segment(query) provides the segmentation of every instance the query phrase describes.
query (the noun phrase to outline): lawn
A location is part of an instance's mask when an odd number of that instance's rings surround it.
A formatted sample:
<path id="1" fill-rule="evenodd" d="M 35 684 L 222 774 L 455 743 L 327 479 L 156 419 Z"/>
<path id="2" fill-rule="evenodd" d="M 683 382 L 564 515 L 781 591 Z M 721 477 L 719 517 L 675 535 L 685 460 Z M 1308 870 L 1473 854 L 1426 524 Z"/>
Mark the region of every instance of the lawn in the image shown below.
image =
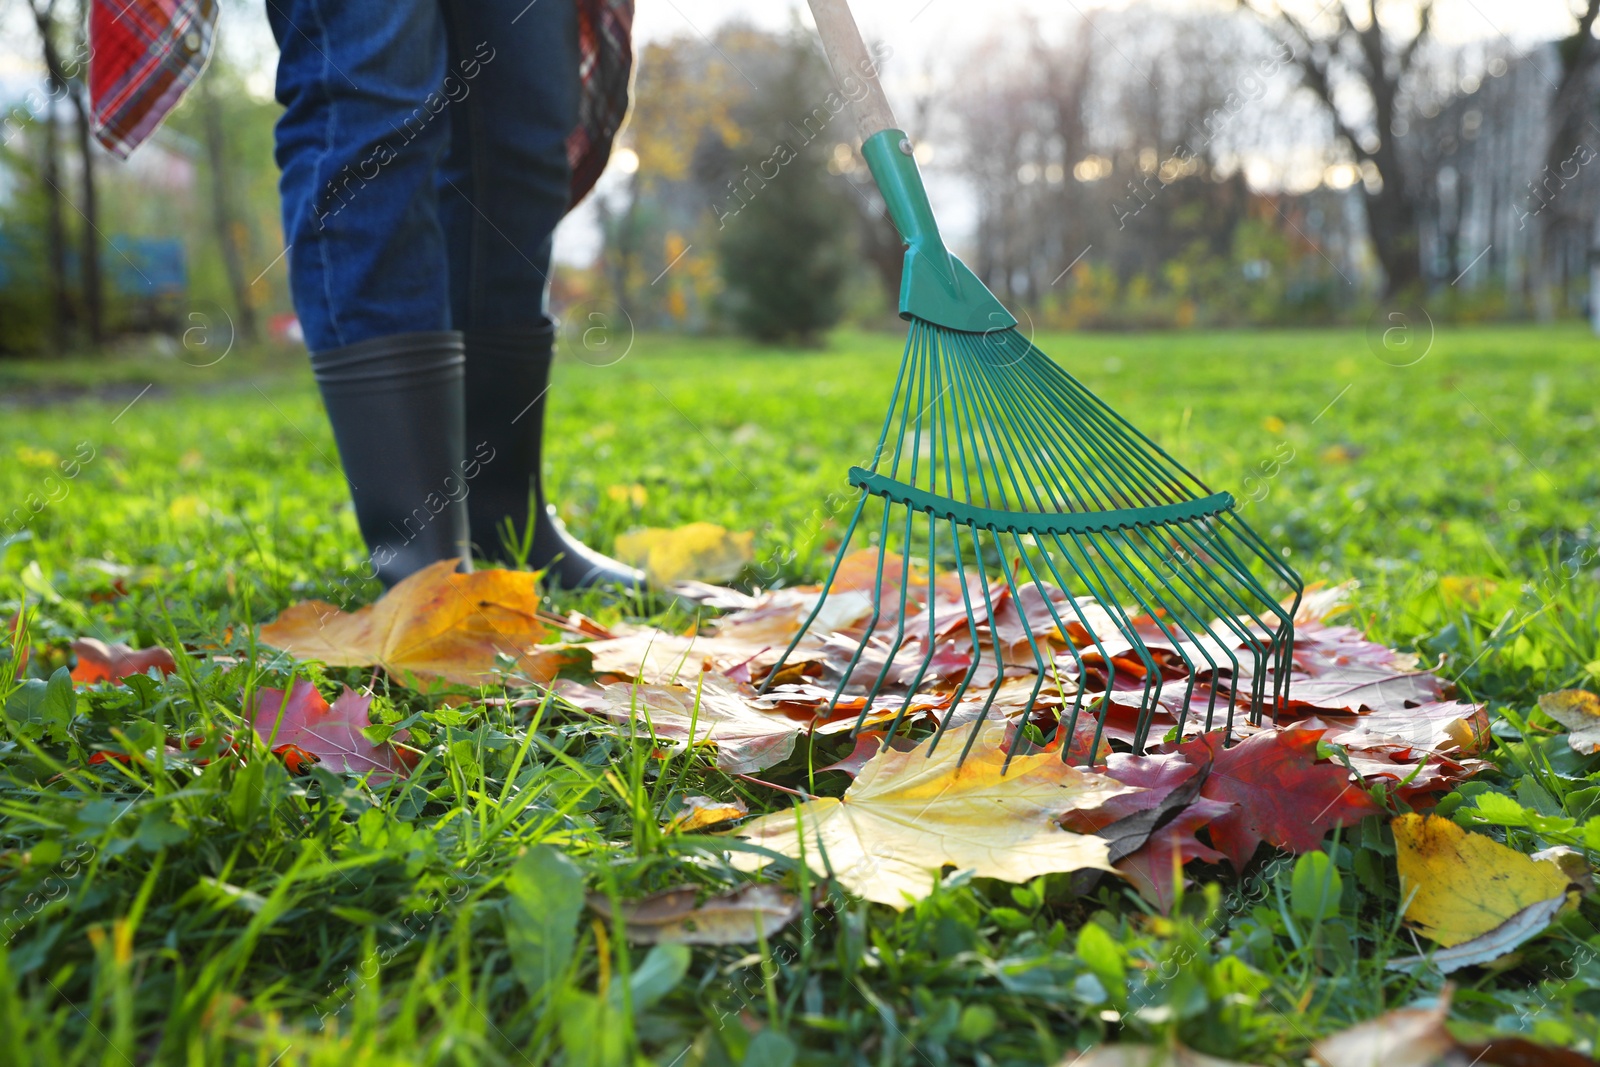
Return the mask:
<path id="1" fill-rule="evenodd" d="M 753 812 L 780 810 L 791 798 L 724 775 L 702 758 L 667 760 L 576 713 L 430 700 L 379 678 L 374 709 L 388 723 L 405 719 L 431 758 L 405 785 L 373 790 L 322 769 L 294 777 L 272 759 L 173 762 L 160 757 L 166 737 L 241 733 L 244 693 L 288 682 L 295 665 L 254 641 L 252 625 L 309 596 L 359 604 L 379 591 L 359 582 L 360 543 L 310 376 L 282 355 L 236 353 L 212 367 L 121 361 L 111 393 L 68 399 L 46 389 L 96 381 L 82 366 L 0 370 L 0 612 L 30 612 L 28 677 L 47 678 L 76 636 L 192 650 L 169 679 L 79 692 L 70 737 L 31 739 L 0 723 L 0 1060 L 27 1064 L 688 1063 L 1049 1064 L 1106 1040 L 1182 1043 L 1251 1064 L 1300 1064 L 1316 1037 L 1439 994 L 1442 976 L 1385 970 L 1387 958 L 1419 951 L 1402 927 L 1392 860 L 1359 862 L 1393 847 L 1378 819 L 1327 842 L 1345 888 L 1339 915 L 1307 937 L 1282 904 L 1293 864 L 1263 856 L 1243 879 L 1213 867 L 1170 920 L 1112 881 L 1079 898 L 1061 875 L 1018 886 L 954 875 L 933 895 L 903 912 L 830 894 L 769 942 L 678 955 L 625 944 L 616 927 L 584 913 L 572 963 L 541 999 L 530 998 L 507 950 L 508 869 L 522 851 L 544 844 L 565 853 L 591 891 L 628 897 L 682 883 L 711 887 L 744 881 L 709 837 L 662 834 L 661 817 L 687 793 L 743 798 Z M 1540 693 L 1600 683 L 1600 343 L 1577 327 L 1442 329 L 1416 363 L 1387 354 L 1359 331 L 1041 336 L 1037 343 L 1210 484 L 1245 499 L 1245 515 L 1310 580 L 1357 583 L 1350 617 L 1374 639 L 1422 655 L 1495 717 L 1494 769 L 1465 789 L 1503 791 L 1549 820 L 1600 815 L 1600 757 L 1580 758 L 1533 708 Z M 816 580 L 830 559 L 847 467 L 868 458 L 894 378 L 902 341 L 888 334 L 842 334 L 823 352 L 756 350 L 735 341 L 640 336 L 618 362 L 565 360 L 552 391 L 550 485 L 571 528 L 602 549 L 628 528 L 705 520 L 756 533 L 749 584 Z M 1465 1037 L 1507 1031 L 1594 1053 L 1600 1042 L 1600 906 L 1592 896 L 1511 957 L 1456 973 L 1451 1023 Z M 561 596 L 551 607 L 683 629 L 686 607 Z M 370 681 L 368 670 L 311 668 L 323 694 Z M 1559 839 L 1526 827 L 1493 832 L 1528 853 Z M 1086 923 L 1111 934 L 1112 956 L 1079 951 Z M 804 778 L 804 758 L 766 774 L 781 782 Z M 89 763 L 97 748 L 147 755 Z"/>

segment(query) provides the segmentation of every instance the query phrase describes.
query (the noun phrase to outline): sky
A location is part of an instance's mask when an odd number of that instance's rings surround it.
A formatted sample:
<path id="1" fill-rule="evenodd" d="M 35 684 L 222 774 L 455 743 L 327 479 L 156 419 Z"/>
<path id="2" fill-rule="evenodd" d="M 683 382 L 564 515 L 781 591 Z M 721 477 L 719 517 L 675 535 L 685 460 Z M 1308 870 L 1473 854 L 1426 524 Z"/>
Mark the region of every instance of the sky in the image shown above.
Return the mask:
<path id="1" fill-rule="evenodd" d="M 892 99 L 923 91 L 938 79 L 939 63 L 1001 20 L 1032 16 L 1052 34 L 1086 33 L 1085 12 L 1124 6 L 1124 0 L 964 0 L 854 0 L 853 7 L 864 35 L 891 44 L 895 58 L 884 81 Z M 1434 20 L 1435 35 L 1447 44 L 1499 37 L 1522 45 L 1568 33 L 1573 23 L 1564 0 L 1438 0 Z M 637 44 L 683 35 L 706 36 L 735 18 L 763 28 L 782 29 L 798 18 L 808 27 L 812 22 L 803 0 L 637 0 L 635 35 Z M 276 53 L 265 18 L 265 2 L 224 6 L 223 42 L 232 57 L 251 72 L 250 89 L 269 96 Z M 39 80 L 39 71 L 30 24 L 21 18 L 21 4 L 0 5 L 0 99 L 13 99 Z M 590 261 L 599 244 L 591 204 L 570 216 L 557 237 L 557 258 L 577 264 Z M 934 202 L 946 229 L 958 236 L 971 225 L 971 209 L 958 182 L 941 181 L 936 173 L 929 176 Z M 1155 0 L 1176 9 L 1231 5 L 1218 0 Z M 1308 15 L 1319 10 L 1325 0 L 1285 0 L 1292 10 Z M 600 190 L 615 189 L 622 178 L 614 165 L 602 179 Z M 1412 0 L 1390 0 L 1408 10 Z"/>

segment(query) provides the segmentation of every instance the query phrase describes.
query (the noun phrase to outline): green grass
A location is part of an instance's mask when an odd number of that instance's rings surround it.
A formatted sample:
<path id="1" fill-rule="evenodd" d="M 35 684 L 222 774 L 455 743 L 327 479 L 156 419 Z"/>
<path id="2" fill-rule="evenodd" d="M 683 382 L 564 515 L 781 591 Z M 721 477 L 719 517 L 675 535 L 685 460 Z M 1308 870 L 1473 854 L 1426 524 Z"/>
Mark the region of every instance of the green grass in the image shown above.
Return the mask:
<path id="1" fill-rule="evenodd" d="M 477 706 L 451 709 L 380 681 L 375 709 L 389 721 L 408 719 L 429 760 L 408 782 L 371 791 L 323 770 L 292 778 L 272 759 L 176 763 L 156 755 L 175 736 L 242 736 L 245 694 L 290 681 L 292 664 L 252 643 L 250 627 L 300 598 L 361 599 L 359 539 L 310 377 L 273 356 L 238 353 L 212 368 L 157 362 L 161 390 L 6 410 L 0 428 L 0 610 L 29 606 L 34 679 L 67 662 L 66 641 L 77 635 L 199 649 L 170 680 L 80 694 L 65 736 L 0 724 L 0 1060 L 40 1064 L 707 1063 L 990 1064 L 1047 1064 L 1098 1041 L 1179 1039 L 1212 1054 L 1272 1065 L 1301 1063 L 1314 1037 L 1437 993 L 1442 979 L 1384 970 L 1385 960 L 1417 950 L 1399 926 L 1391 839 L 1375 820 L 1328 844 L 1345 890 L 1338 917 L 1308 926 L 1287 903 L 1290 862 L 1269 862 L 1244 880 L 1210 868 L 1173 920 L 1152 917 L 1119 885 L 1080 899 L 1056 876 L 1023 886 L 957 879 L 904 913 L 830 895 L 767 945 L 695 950 L 689 959 L 632 947 L 585 912 L 572 964 L 543 999 L 529 997 L 505 943 L 509 871 L 521 852 L 543 843 L 569 856 L 590 890 L 627 895 L 687 882 L 710 887 L 740 882 L 711 839 L 663 837 L 659 820 L 684 792 L 743 797 L 758 812 L 789 801 L 681 755 L 667 761 L 578 717 Z M 1444 330 L 1415 366 L 1387 365 L 1356 331 L 1040 337 L 1039 344 L 1208 482 L 1250 499 L 1245 515 L 1311 580 L 1358 580 L 1356 618 L 1377 640 L 1421 651 L 1497 717 L 1496 770 L 1464 791 L 1504 790 L 1545 821 L 1493 831 L 1526 851 L 1571 837 L 1559 820 L 1593 818 L 1600 768 L 1527 719 L 1540 692 L 1600 682 L 1600 342 L 1565 328 Z M 766 585 L 818 577 L 838 533 L 846 467 L 865 458 L 880 424 L 902 343 L 890 335 L 841 335 L 827 352 L 758 351 L 731 340 L 641 337 L 616 365 L 560 364 L 553 395 L 550 485 L 573 531 L 602 547 L 628 527 L 707 520 L 757 532 L 752 579 Z M 1591 899 L 1497 968 L 1459 972 L 1452 1020 L 1464 1034 L 1510 1030 L 1592 1051 L 1600 1040 L 1600 910 Z M 6 367 L 7 392 L 96 383 L 90 370 Z M 591 596 L 558 601 L 615 622 L 625 608 Z M 86 762 L 96 747 L 143 753 L 129 765 Z M 325 693 L 368 672 L 313 671 Z M 803 775 L 804 755 L 770 773 L 781 782 Z M 66 479 L 60 464 L 93 453 Z M 146 364 L 114 375 L 137 384 Z"/>

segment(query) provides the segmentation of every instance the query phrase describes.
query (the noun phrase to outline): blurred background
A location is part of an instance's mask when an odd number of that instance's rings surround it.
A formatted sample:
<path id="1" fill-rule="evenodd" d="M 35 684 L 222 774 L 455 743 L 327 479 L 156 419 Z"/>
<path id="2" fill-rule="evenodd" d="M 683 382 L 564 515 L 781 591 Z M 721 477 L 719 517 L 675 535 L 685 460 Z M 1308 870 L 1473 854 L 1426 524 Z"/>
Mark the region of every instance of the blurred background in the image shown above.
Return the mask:
<path id="1" fill-rule="evenodd" d="M 1367 323 L 1385 306 L 1424 303 L 1435 321 L 1548 321 L 1600 316 L 1600 53 L 1592 32 L 1600 0 L 1390 0 L 1087 3 L 1082 0 L 860 0 L 861 27 L 885 57 L 884 80 L 921 161 L 951 245 L 1007 303 L 1039 328 L 1108 330 Z M 562 226 L 555 306 L 614 301 L 640 330 L 741 334 L 763 341 L 819 343 L 834 326 L 891 326 L 901 255 L 811 32 L 804 4 L 759 0 L 638 0 L 634 110 L 597 192 Z M 156 344 L 189 349 L 184 334 L 226 321 L 231 340 L 296 342 L 299 329 L 289 306 L 272 155 L 274 49 L 261 6 L 224 0 L 220 49 L 204 78 L 152 140 L 124 164 L 93 146 L 86 125 L 84 0 L 0 0 L 0 356 L 80 355 Z"/>

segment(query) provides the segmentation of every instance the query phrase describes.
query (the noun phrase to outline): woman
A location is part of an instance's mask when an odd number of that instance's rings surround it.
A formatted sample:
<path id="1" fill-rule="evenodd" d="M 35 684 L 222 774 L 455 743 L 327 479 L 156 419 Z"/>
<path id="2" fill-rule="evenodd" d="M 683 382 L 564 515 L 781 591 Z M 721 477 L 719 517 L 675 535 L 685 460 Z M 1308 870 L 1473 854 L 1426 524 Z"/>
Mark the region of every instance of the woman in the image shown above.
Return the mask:
<path id="1" fill-rule="evenodd" d="M 276 95 L 286 109 L 275 133 L 291 290 L 375 575 L 387 586 L 442 558 L 505 560 L 533 523 L 529 563 L 562 586 L 639 585 L 639 573 L 572 540 L 545 502 L 541 474 L 542 436 L 554 336 L 547 300 L 553 228 L 597 177 L 626 105 L 630 0 L 267 0 L 269 20 L 280 48 Z M 216 8 L 189 0 L 144 0 L 134 20 L 117 13 L 127 5 L 98 3 L 91 18 L 97 135 L 122 156 L 153 127 L 206 60 Z M 159 20 L 168 18 L 167 33 L 129 33 Z"/>

